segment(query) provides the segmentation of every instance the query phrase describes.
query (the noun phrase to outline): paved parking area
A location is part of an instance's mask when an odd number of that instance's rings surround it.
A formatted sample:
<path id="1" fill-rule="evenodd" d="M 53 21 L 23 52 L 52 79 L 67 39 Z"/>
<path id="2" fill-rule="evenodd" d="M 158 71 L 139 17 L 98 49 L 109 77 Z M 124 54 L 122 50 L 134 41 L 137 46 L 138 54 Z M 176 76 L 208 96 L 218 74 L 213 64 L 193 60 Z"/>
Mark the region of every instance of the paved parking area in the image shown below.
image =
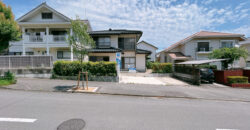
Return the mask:
<path id="1" fill-rule="evenodd" d="M 161 85 L 188 85 L 188 84 L 180 80 L 170 77 L 151 77 L 135 76 L 127 76 L 121 75 L 120 77 L 120 81 L 118 82 L 123 83 L 129 84 L 127 83 L 134 84 L 144 84 Z"/>

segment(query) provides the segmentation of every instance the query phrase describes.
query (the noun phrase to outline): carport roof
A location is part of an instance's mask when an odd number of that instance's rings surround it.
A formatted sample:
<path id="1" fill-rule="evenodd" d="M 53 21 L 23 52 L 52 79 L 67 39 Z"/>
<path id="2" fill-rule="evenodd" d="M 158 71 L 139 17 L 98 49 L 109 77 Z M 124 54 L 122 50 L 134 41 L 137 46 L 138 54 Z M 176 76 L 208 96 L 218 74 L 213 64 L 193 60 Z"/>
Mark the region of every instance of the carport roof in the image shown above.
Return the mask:
<path id="1" fill-rule="evenodd" d="M 189 65 L 197 65 L 210 63 L 215 62 L 227 60 L 228 59 L 211 59 L 209 60 L 200 60 L 188 61 L 177 63 L 175 64 Z"/>

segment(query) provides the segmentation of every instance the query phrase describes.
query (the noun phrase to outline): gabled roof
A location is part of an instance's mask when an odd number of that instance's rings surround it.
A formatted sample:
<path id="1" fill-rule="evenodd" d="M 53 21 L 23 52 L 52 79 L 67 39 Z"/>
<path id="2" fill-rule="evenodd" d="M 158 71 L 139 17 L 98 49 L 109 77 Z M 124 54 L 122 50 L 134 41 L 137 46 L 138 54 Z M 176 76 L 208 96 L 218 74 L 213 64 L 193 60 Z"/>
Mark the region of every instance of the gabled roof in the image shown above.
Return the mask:
<path id="1" fill-rule="evenodd" d="M 173 59 L 188 59 L 191 57 L 183 55 L 181 52 L 172 52 L 167 54 Z"/>
<path id="2" fill-rule="evenodd" d="M 142 40 L 142 41 L 137 43 L 137 45 L 142 44 L 140 43 L 144 43 L 148 45 L 154 47 L 152 48 L 159 49 L 157 47 L 147 42 Z"/>
<path id="3" fill-rule="evenodd" d="M 202 31 L 198 32 L 192 35 L 187 37 L 176 43 L 175 43 L 169 47 L 162 51 L 169 51 L 173 49 L 181 44 L 185 43 L 195 38 L 225 38 L 230 37 L 241 38 L 239 39 L 244 40 L 244 35 L 242 34 L 227 33 L 217 32 Z"/>
<path id="4" fill-rule="evenodd" d="M 128 34 L 138 34 L 142 35 L 143 32 L 139 30 L 133 30 L 119 29 L 110 29 L 108 30 L 93 31 L 90 31 L 89 34 L 92 35 L 113 35 Z"/>
<path id="5" fill-rule="evenodd" d="M 35 8 L 30 11 L 16 20 L 17 22 L 21 22 L 22 20 L 26 18 L 40 9 L 44 7 L 51 11 L 60 16 L 67 21 L 70 22 L 71 19 L 57 11 L 46 4 L 46 2 L 43 2 L 43 3 L 39 5 Z"/>

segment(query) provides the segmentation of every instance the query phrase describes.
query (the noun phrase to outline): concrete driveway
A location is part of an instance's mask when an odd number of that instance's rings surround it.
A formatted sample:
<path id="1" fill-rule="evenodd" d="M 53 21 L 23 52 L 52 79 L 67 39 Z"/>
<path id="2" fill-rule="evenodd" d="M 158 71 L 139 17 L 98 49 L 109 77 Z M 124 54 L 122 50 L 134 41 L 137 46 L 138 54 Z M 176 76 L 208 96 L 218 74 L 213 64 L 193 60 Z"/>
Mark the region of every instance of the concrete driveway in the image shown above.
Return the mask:
<path id="1" fill-rule="evenodd" d="M 160 85 L 182 85 L 180 86 L 186 85 L 190 85 L 188 84 L 187 83 L 177 79 L 173 78 L 169 76 L 159 77 L 154 77 L 150 76 L 152 77 L 147 76 L 147 74 L 143 75 L 142 73 L 137 74 L 121 73 L 120 78 L 119 84 L 120 83 L 131 84 L 143 84 Z"/>

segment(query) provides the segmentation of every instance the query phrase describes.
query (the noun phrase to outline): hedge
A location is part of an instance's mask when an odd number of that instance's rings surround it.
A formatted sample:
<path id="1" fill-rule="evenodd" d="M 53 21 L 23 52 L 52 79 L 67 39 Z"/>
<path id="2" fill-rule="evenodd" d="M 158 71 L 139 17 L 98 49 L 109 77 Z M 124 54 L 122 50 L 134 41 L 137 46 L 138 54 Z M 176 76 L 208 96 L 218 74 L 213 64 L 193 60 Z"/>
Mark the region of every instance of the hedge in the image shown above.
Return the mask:
<path id="1" fill-rule="evenodd" d="M 227 79 L 229 84 L 238 83 L 248 83 L 248 77 L 242 76 L 228 76 Z"/>
<path id="2" fill-rule="evenodd" d="M 146 64 L 146 68 L 148 69 L 152 69 L 153 63 L 152 61 L 147 61 Z"/>
<path id="3" fill-rule="evenodd" d="M 172 64 L 170 63 L 152 63 L 152 69 L 153 73 L 171 73 L 172 71 Z"/>
<path id="4" fill-rule="evenodd" d="M 209 65 L 203 64 L 205 65 L 199 65 L 199 68 L 209 68 L 207 69 L 217 70 L 217 66 L 215 65 Z"/>
<path id="5" fill-rule="evenodd" d="M 16 83 L 16 79 L 14 74 L 9 71 L 8 71 L 4 73 L 4 76 L 0 76 L 0 86 L 10 85 L 11 84 L 15 84 Z"/>
<path id="6" fill-rule="evenodd" d="M 53 70 L 53 74 L 60 76 L 74 76 L 78 75 L 79 71 L 89 72 L 89 75 L 96 76 L 117 76 L 116 65 L 116 63 L 114 62 L 83 62 L 82 64 L 78 61 L 56 61 L 54 64 Z"/>

